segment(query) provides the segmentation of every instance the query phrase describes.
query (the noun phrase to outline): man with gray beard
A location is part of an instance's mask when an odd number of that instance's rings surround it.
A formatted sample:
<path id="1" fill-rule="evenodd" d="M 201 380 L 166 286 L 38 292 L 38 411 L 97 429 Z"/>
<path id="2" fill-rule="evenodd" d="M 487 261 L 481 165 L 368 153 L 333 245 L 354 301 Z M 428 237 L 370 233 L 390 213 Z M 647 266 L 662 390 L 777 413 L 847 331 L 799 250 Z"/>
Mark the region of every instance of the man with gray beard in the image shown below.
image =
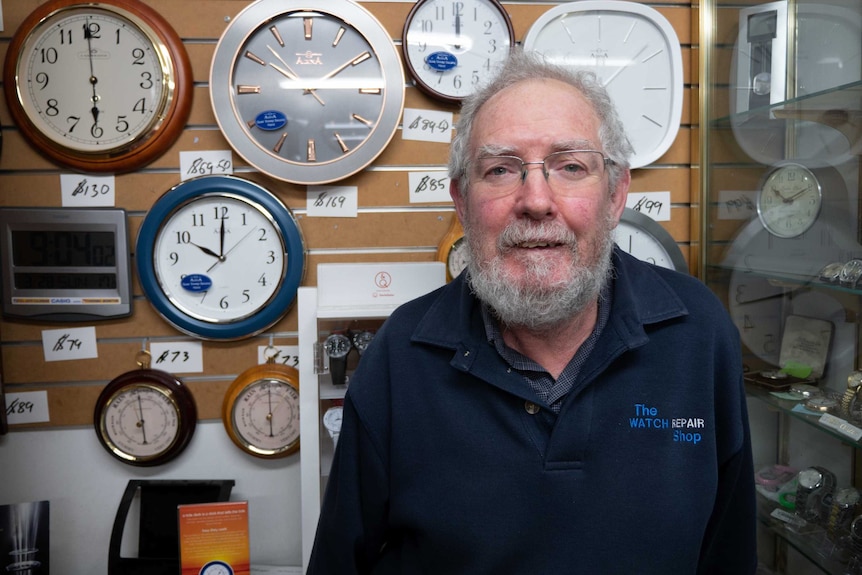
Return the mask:
<path id="1" fill-rule="evenodd" d="M 496 78 L 463 103 L 450 153 L 451 195 L 469 247 L 468 269 L 447 286 L 396 309 L 364 353 L 346 394 L 341 431 L 307 574 L 552 575 L 564 574 L 616 575 L 752 574 L 756 567 L 753 473 L 738 334 L 720 302 L 696 278 L 641 262 L 615 247 L 612 233 L 626 204 L 631 148 L 606 92 L 590 75 L 570 73 L 516 50 Z"/>

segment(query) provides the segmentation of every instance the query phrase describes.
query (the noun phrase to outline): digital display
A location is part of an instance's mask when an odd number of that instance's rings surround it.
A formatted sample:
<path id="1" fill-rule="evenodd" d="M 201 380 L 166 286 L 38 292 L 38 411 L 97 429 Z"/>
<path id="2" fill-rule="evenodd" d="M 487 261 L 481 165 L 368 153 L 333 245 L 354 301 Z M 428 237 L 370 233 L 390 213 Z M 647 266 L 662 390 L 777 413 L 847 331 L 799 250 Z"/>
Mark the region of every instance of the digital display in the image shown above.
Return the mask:
<path id="1" fill-rule="evenodd" d="M 117 289 L 117 275 L 112 273 L 27 273 L 18 272 L 14 274 L 15 289 L 36 290 L 94 290 Z"/>
<path id="2" fill-rule="evenodd" d="M 115 233 L 109 232 L 68 230 L 70 231 L 38 230 L 12 230 L 12 256 L 13 264 L 18 267 L 116 267 L 116 256 Z M 15 279 L 18 288 L 23 287 Z M 81 287 L 97 287 L 90 285 Z"/>

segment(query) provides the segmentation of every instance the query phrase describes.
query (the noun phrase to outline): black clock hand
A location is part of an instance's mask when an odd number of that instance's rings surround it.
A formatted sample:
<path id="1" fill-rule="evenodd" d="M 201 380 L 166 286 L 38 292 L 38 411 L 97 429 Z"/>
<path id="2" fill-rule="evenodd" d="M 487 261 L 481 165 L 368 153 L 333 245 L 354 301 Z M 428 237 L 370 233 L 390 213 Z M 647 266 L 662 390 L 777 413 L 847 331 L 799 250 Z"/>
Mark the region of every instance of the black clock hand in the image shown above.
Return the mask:
<path id="1" fill-rule="evenodd" d="M 138 401 L 139 413 L 139 422 L 138 424 L 141 429 L 143 438 L 143 444 L 148 444 L 146 434 L 144 416 L 143 417 L 142 401 L 140 395 L 137 396 Z"/>
<path id="2" fill-rule="evenodd" d="M 89 82 L 92 88 L 92 95 L 91 100 L 93 105 L 91 109 L 91 113 L 93 117 L 94 124 L 98 124 L 99 108 L 98 110 L 97 104 L 99 100 L 96 90 L 96 84 L 99 82 L 95 75 L 94 70 L 92 44 L 92 34 L 90 28 L 89 17 L 84 25 L 84 35 L 87 41 L 87 46 L 89 62 L 90 72 Z"/>
<path id="3" fill-rule="evenodd" d="M 257 230 L 257 228 L 253 228 L 241 238 L 226 252 L 220 256 L 215 256 L 219 259 L 214 264 L 207 269 L 207 272 L 209 272 L 220 263 L 226 260 L 228 254 L 232 251 L 242 242 L 250 235 Z M 201 248 L 201 249 L 206 251 L 205 248 Z"/>
<path id="4" fill-rule="evenodd" d="M 221 220 L 220 231 L 220 245 L 219 258 L 223 257 L 224 253 L 225 228 L 224 216 Z"/>
<path id="5" fill-rule="evenodd" d="M 456 39 L 460 40 L 460 33 L 461 25 L 460 14 L 456 12 L 455 19 L 455 27 Z M 460 41 L 454 45 L 456 49 L 460 48 Z"/>
<path id="6" fill-rule="evenodd" d="M 189 244 L 199 249 L 206 254 L 214 257 L 220 260 L 223 259 L 223 256 L 216 253 L 212 250 L 203 246 L 198 245 L 193 242 L 189 242 Z"/>
<path id="7" fill-rule="evenodd" d="M 268 407 L 268 411 L 267 418 L 269 423 L 270 433 L 270 437 L 274 437 L 273 426 L 273 414 L 271 392 L 272 394 L 271 388 L 267 388 Z"/>

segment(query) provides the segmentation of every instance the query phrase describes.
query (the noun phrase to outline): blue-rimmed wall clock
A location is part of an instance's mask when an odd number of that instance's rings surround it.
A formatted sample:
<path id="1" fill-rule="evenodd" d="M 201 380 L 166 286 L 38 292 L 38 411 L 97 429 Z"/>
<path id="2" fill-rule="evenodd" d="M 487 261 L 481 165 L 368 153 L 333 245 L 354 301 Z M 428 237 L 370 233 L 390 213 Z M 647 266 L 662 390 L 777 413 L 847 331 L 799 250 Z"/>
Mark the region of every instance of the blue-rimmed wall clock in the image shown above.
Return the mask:
<path id="1" fill-rule="evenodd" d="M 203 339 L 232 340 L 251 336 L 270 327 L 284 315 L 293 303 L 305 270 L 305 248 L 300 229 L 291 211 L 273 194 L 258 184 L 235 176 L 205 176 L 183 182 L 166 192 L 154 205 L 145 218 L 138 234 L 135 257 L 140 281 L 145 294 L 159 313 L 180 331 Z"/>

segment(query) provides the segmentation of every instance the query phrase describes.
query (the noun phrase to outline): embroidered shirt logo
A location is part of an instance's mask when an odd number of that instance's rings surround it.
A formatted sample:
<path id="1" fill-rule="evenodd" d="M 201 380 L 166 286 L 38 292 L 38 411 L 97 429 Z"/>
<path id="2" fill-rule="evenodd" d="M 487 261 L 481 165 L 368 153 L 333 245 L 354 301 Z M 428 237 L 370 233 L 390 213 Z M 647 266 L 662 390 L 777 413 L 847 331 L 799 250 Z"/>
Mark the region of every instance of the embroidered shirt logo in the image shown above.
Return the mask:
<path id="1" fill-rule="evenodd" d="M 705 429 L 706 425 L 704 418 L 690 417 L 680 417 L 668 418 L 661 415 L 658 408 L 637 402 L 634 406 L 634 416 L 629 418 L 629 424 L 632 429 L 652 429 L 663 430 L 667 429 L 673 431 L 672 438 L 674 442 L 697 444 L 703 440 L 703 435 L 699 430 Z"/>

